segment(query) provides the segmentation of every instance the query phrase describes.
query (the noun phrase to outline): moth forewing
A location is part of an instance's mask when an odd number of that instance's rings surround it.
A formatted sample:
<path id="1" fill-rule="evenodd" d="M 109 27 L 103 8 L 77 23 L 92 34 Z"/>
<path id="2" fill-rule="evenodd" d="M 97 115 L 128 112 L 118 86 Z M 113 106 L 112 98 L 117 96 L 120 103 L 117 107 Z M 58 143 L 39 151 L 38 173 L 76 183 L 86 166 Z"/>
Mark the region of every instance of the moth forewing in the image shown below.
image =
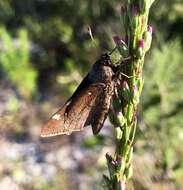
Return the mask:
<path id="1" fill-rule="evenodd" d="M 75 96 L 71 99 L 69 104 L 66 103 L 61 109 L 54 114 L 42 128 L 41 135 L 43 137 L 54 136 L 64 134 L 70 135 L 73 131 L 81 131 L 84 127 L 87 119 L 93 107 L 95 106 L 97 98 L 101 96 L 103 93 L 104 89 L 104 85 L 102 83 L 98 83 L 100 84 L 91 85 L 86 88 L 82 90 Z"/>

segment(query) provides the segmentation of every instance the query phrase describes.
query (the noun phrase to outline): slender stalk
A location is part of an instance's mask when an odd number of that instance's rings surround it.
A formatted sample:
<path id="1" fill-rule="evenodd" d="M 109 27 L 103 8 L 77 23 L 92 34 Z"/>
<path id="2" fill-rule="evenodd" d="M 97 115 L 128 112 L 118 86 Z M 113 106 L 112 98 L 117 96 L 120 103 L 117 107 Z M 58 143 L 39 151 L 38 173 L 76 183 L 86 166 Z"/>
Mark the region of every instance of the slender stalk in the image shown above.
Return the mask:
<path id="1" fill-rule="evenodd" d="M 107 189 L 112 190 L 122 190 L 126 189 L 126 185 L 128 180 L 132 177 L 133 171 L 131 162 L 133 154 L 133 146 L 137 123 L 137 110 L 142 89 L 144 81 L 143 82 L 142 73 L 145 53 L 149 50 L 151 44 L 152 36 L 152 27 L 148 26 L 148 20 L 149 10 L 154 0 L 126 0 L 125 4 L 122 8 L 122 18 L 123 26 L 125 29 L 125 40 L 118 36 L 114 36 L 114 40 L 119 51 L 124 60 L 119 72 L 119 80 L 117 83 L 117 89 L 114 95 L 113 102 L 113 106 L 111 111 L 109 115 L 112 123 L 115 127 L 116 148 L 115 155 L 111 156 L 108 152 L 106 155 L 109 173 L 109 177 L 105 176 L 104 177 L 106 184 Z"/>

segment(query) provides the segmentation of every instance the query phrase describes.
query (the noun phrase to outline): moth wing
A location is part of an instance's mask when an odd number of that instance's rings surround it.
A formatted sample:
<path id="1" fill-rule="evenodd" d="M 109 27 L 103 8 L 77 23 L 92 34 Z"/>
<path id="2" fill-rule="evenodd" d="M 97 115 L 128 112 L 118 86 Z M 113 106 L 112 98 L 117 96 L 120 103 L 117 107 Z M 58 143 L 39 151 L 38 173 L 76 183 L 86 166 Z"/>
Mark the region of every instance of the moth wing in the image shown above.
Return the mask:
<path id="1" fill-rule="evenodd" d="M 109 110 L 111 102 L 112 94 L 113 94 L 114 84 L 113 82 L 107 84 L 104 91 L 103 92 L 102 96 L 98 96 L 98 97 L 95 103 L 95 106 L 93 106 L 85 124 L 86 125 L 92 125 L 93 134 L 95 135 L 98 134 L 101 129 L 102 128 L 105 121 L 107 117 Z"/>
<path id="2" fill-rule="evenodd" d="M 65 111 L 67 107 L 67 105 L 66 103 L 63 107 L 54 114 L 51 117 L 45 125 L 44 124 L 41 130 L 41 137 L 45 137 L 54 136 L 61 134 L 67 134 L 67 132 L 64 126 L 65 124 L 64 125 L 65 119 Z"/>
<path id="3" fill-rule="evenodd" d="M 41 132 L 41 136 L 44 137 L 54 136 L 64 134 L 70 134 L 74 131 L 79 131 L 83 129 L 85 125 L 86 121 L 89 116 L 91 111 L 95 106 L 95 104 L 99 97 L 101 97 L 103 92 L 104 92 L 105 84 L 101 83 L 96 83 L 98 84 L 93 84 L 89 85 L 83 89 L 80 90 L 75 93 L 74 94 L 64 106 L 54 114 L 42 128 Z"/>

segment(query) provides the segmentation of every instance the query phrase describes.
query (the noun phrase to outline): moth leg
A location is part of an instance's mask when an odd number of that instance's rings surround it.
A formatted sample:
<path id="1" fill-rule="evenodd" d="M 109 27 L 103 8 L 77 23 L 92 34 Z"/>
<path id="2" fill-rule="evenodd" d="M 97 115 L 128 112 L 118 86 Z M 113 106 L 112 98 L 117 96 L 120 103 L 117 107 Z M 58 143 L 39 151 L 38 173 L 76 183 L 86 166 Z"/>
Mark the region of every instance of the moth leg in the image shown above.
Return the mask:
<path id="1" fill-rule="evenodd" d="M 124 73 L 120 71 L 120 74 L 129 79 L 132 78 L 137 77 L 139 77 L 135 75 L 133 76 L 129 76 Z"/>

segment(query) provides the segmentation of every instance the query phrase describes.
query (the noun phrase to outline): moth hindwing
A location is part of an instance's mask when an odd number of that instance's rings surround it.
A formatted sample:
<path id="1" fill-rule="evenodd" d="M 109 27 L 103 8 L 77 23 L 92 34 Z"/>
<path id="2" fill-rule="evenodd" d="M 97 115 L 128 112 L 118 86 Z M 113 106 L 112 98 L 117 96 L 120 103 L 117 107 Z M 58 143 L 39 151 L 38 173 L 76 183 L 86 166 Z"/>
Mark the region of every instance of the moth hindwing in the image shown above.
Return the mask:
<path id="1" fill-rule="evenodd" d="M 55 113 L 42 128 L 41 132 L 41 136 L 44 137 L 54 136 L 64 134 L 70 134 L 75 131 L 81 131 L 86 126 L 91 125 L 94 134 L 98 134 L 103 125 L 108 113 L 113 92 L 114 88 L 114 83 L 113 78 L 114 74 L 111 66 L 111 62 L 109 54 L 104 54 L 95 63 L 90 71 L 80 84 L 74 93 L 64 105 L 64 106 Z"/>

